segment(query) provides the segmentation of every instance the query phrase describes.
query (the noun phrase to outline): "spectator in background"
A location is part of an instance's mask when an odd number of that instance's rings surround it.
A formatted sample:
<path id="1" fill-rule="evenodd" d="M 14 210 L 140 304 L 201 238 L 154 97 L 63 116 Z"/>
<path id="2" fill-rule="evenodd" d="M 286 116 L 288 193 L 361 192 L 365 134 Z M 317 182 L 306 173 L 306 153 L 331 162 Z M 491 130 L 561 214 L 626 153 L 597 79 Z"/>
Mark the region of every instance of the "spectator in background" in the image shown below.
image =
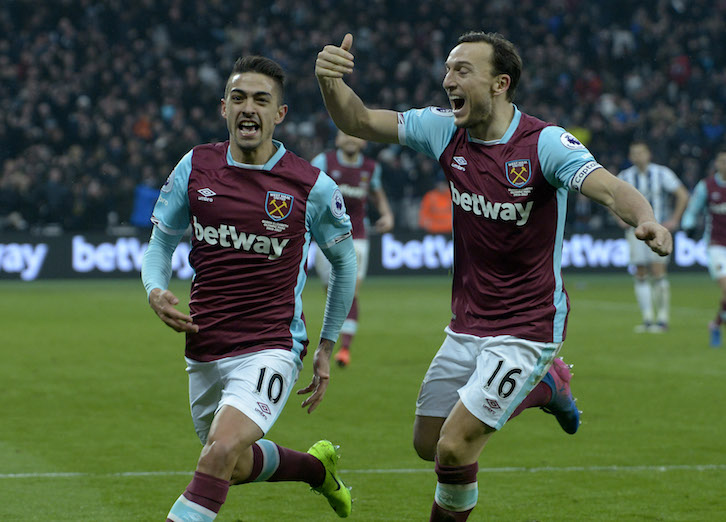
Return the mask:
<path id="1" fill-rule="evenodd" d="M 667 167 L 651 162 L 651 154 L 649 146 L 644 141 L 633 141 L 629 149 L 629 156 L 632 166 L 620 172 L 618 177 L 635 187 L 651 204 L 657 221 L 665 226 L 670 231 L 676 231 L 689 199 L 688 191 L 673 171 Z M 667 266 L 670 256 L 661 257 L 635 237 L 634 228 L 620 220 L 621 226 L 625 229 L 630 251 L 630 264 L 635 266 L 634 282 L 636 298 L 642 314 L 642 323 L 634 328 L 636 332 L 662 333 L 668 330 L 670 303 L 670 286 L 667 277 Z"/>
<path id="2" fill-rule="evenodd" d="M 419 226 L 428 233 L 435 234 L 450 234 L 452 230 L 452 210 L 451 195 L 448 183 L 442 173 L 437 178 L 434 188 L 425 193 L 422 199 L 419 214 Z"/>
<path id="3" fill-rule="evenodd" d="M 130 221 L 132 225 L 139 228 L 148 229 L 152 228 L 151 218 L 155 204 L 159 196 L 159 185 L 153 173 L 153 169 L 148 166 L 144 168 L 144 173 L 142 181 L 134 188 L 134 198 Z"/>
<path id="4" fill-rule="evenodd" d="M 642 2 L 619 3 L 543 0 L 525 16 L 517 2 L 491 2 L 474 6 L 469 0 L 451 0 L 442 6 L 428 0 L 413 4 L 400 0 L 370 3 L 361 11 L 353 0 L 338 0 L 339 10 L 316 11 L 311 3 L 300 0 L 275 1 L 257 9 L 256 2 L 139 2 L 67 0 L 60 2 L 0 1 L 0 165 L 7 159 L 21 160 L 28 169 L 32 192 L 46 183 L 52 166 L 60 168 L 68 188 L 88 173 L 108 186 L 120 224 L 129 224 L 133 188 L 141 181 L 141 169 L 129 164 L 136 155 L 158 172 L 170 172 L 179 156 L 195 144 L 216 139 L 215 119 L 210 108 L 216 104 L 218 79 L 225 76 L 234 55 L 273 52 L 286 66 L 296 88 L 289 101 L 294 110 L 277 135 L 304 158 L 311 158 L 325 147 L 320 128 L 329 118 L 317 102 L 317 86 L 308 69 L 308 59 L 323 45 L 322 35 L 335 34 L 343 24 L 362 36 L 356 56 L 366 65 L 354 78 L 356 90 L 366 99 L 375 97 L 385 107 L 444 105 L 438 73 L 445 50 L 441 42 L 452 41 L 462 31 L 475 28 L 481 19 L 496 19 L 499 31 L 520 41 L 531 69 L 517 96 L 519 109 L 564 127 L 584 139 L 577 127 L 589 129 L 593 140 L 585 145 L 605 164 L 624 168 L 620 159 L 635 134 L 647 138 L 654 148 L 652 154 L 680 174 L 687 173 L 685 162 L 695 162 L 702 174 L 726 137 L 719 118 L 726 103 L 726 57 L 722 43 L 726 10 L 725 2 L 654 0 L 644 7 Z M 394 147 L 401 168 L 384 183 L 397 214 L 397 226 L 417 228 L 417 206 L 423 194 L 415 177 L 424 171 L 429 160 Z M 113 179 L 101 177 L 100 165 L 109 160 L 131 179 L 121 199 Z M 66 160 L 74 146 L 81 149 L 80 173 Z M 281 44 L 273 35 L 287 32 L 296 45 Z M 33 214 L 24 217 L 30 229 L 44 218 Z M 367 154 L 376 157 L 383 147 L 370 143 Z M 36 154 L 42 146 L 52 154 Z M 259 20 L 260 29 L 250 29 Z"/>

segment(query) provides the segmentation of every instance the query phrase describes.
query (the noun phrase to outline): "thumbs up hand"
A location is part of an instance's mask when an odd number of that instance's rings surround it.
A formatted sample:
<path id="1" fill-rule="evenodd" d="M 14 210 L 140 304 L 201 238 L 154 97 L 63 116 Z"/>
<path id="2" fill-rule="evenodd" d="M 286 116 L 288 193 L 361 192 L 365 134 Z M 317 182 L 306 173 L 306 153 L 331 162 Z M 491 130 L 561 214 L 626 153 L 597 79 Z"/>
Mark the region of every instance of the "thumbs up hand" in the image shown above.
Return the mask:
<path id="1" fill-rule="evenodd" d="M 340 46 L 330 45 L 326 45 L 318 55 L 315 67 L 315 74 L 319 80 L 326 79 L 342 78 L 344 75 L 352 72 L 354 65 L 354 56 L 349 52 L 352 46 L 353 40 L 353 35 L 347 32 Z"/>

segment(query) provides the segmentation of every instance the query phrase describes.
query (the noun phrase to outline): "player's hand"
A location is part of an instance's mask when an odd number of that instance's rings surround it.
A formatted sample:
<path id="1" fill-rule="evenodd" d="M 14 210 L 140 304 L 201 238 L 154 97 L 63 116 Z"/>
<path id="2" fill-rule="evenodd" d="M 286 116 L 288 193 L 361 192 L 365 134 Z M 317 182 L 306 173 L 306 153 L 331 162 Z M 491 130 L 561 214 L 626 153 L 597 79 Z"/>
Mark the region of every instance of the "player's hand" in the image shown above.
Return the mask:
<path id="1" fill-rule="evenodd" d="M 673 248 L 673 239 L 671 233 L 663 226 L 653 221 L 649 221 L 640 224 L 635 230 L 635 236 L 639 239 L 644 241 L 653 251 L 661 256 L 665 256 L 671 253 Z"/>
<path id="2" fill-rule="evenodd" d="M 342 78 L 344 74 L 348 74 L 352 72 L 354 65 L 354 57 L 349 51 L 352 46 L 353 38 L 352 34 L 347 33 L 344 38 L 340 46 L 330 45 L 326 45 L 318 55 L 315 67 L 315 74 L 318 79 L 329 79 Z"/>
<path id="3" fill-rule="evenodd" d="M 392 214 L 383 214 L 375 223 L 375 230 L 379 233 L 384 233 L 388 232 L 392 230 L 394 226 L 394 218 Z"/>
<path id="4" fill-rule="evenodd" d="M 313 376 L 311 382 L 306 388 L 298 390 L 297 395 L 313 393 L 303 401 L 301 407 L 308 407 L 308 413 L 312 413 L 322 401 L 330 381 L 330 359 L 334 344 L 331 340 L 321 339 L 320 343 L 314 354 L 313 363 Z"/>
<path id="5" fill-rule="evenodd" d="M 154 288 L 149 295 L 149 304 L 162 321 L 177 332 L 196 333 L 199 331 L 198 325 L 194 324 L 191 317 L 174 308 L 180 301 L 171 291 Z"/>

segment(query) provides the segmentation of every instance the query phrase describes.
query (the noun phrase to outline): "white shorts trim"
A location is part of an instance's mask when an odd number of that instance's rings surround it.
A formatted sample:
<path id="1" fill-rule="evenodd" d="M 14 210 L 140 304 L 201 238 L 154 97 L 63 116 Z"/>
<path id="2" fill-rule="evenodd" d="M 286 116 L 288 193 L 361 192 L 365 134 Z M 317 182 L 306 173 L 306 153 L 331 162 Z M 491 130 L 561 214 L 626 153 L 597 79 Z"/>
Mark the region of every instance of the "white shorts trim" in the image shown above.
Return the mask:
<path id="1" fill-rule="evenodd" d="M 652 251 L 645 242 L 640 240 L 635 236 L 634 229 L 631 228 L 626 231 L 625 236 L 627 240 L 629 248 L 629 254 L 630 264 L 636 266 L 644 266 L 656 263 L 663 264 L 667 264 L 670 259 L 670 255 L 666 256 L 661 256 Z"/>
<path id="2" fill-rule="evenodd" d="M 243 413 L 259 426 L 263 433 L 267 433 L 274 424 L 282 411 L 299 376 L 300 366 L 299 357 L 290 351 L 279 349 L 271 349 L 209 362 L 201 362 L 186 358 L 187 366 L 186 370 L 189 376 L 189 394 L 191 414 L 196 432 L 202 443 L 206 442 L 213 418 L 223 406 L 228 405 Z"/>
<path id="3" fill-rule="evenodd" d="M 353 242 L 357 260 L 357 279 L 363 281 L 366 277 L 369 259 L 370 243 L 368 239 L 354 239 Z M 319 248 L 318 248 L 315 254 L 315 269 L 322 282 L 327 285 L 330 278 L 331 266 L 328 260 Z"/>
<path id="4" fill-rule="evenodd" d="M 504 425 L 516 408 L 545 375 L 563 344 L 530 341 L 507 335 L 502 336 L 484 337 L 456 333 L 446 327 L 447 336 L 431 363 L 422 383 L 416 405 L 416 416 L 447 417 L 459 398 L 470 413 L 487 425 L 498 430 Z"/>

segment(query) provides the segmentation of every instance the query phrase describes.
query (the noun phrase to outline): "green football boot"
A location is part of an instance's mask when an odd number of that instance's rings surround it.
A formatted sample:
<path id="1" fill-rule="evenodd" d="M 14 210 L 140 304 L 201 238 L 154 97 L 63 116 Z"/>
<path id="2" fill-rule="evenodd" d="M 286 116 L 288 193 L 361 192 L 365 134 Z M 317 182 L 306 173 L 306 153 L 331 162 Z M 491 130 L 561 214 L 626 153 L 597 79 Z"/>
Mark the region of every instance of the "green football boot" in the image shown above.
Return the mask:
<path id="1" fill-rule="evenodd" d="M 345 518 L 351 514 L 352 506 L 352 502 L 350 492 L 339 477 L 337 473 L 337 462 L 340 457 L 337 453 L 336 448 L 330 441 L 322 440 L 314 444 L 307 452 L 321 461 L 326 471 L 324 480 L 321 486 L 312 489 L 325 496 L 329 504 L 340 518 Z"/>

